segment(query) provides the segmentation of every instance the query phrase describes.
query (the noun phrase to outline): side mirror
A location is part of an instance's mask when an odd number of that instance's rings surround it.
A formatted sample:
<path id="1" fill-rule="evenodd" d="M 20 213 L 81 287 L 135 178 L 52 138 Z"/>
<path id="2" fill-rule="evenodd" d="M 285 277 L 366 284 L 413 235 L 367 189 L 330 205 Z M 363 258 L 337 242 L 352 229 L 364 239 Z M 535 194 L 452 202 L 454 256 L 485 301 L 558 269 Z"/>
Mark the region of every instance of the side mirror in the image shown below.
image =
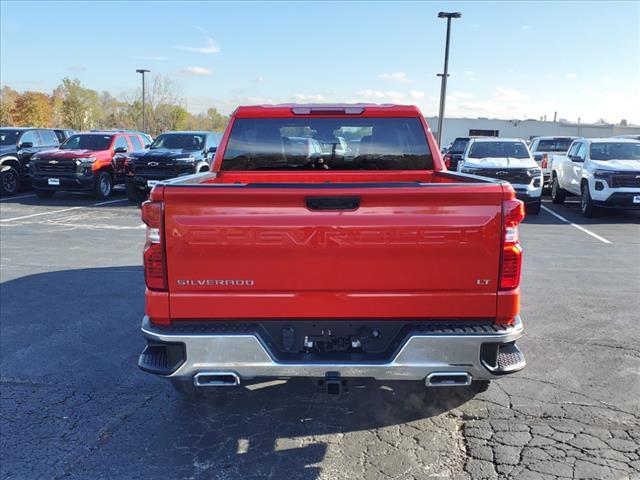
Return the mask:
<path id="1" fill-rule="evenodd" d="M 119 146 L 121 147 L 117 147 L 114 149 L 114 153 L 125 153 L 127 152 L 127 148 L 125 147 Z"/>
<path id="2" fill-rule="evenodd" d="M 31 148 L 33 147 L 33 143 L 31 142 L 23 142 L 17 146 L 19 147 L 17 148 L 22 149 Z"/>
<path id="3" fill-rule="evenodd" d="M 572 162 L 580 163 L 584 162 L 584 158 L 583 160 L 581 157 L 574 155 L 572 155 L 569 157 Z"/>
<path id="4" fill-rule="evenodd" d="M 216 146 L 212 146 L 206 151 L 209 153 L 215 153 L 217 151 L 217 147 Z"/>
<path id="5" fill-rule="evenodd" d="M 150 148 L 151 144 L 145 144 L 144 147 L 146 149 Z"/>

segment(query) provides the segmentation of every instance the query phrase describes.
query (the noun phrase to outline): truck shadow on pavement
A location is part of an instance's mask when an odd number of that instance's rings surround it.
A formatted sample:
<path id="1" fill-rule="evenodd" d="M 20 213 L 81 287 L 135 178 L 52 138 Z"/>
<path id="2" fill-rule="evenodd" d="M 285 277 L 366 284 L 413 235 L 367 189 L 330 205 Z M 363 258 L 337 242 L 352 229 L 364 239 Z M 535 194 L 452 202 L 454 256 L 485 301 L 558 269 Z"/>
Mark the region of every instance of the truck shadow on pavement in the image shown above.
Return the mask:
<path id="1" fill-rule="evenodd" d="M 52 198 L 46 199 L 38 198 L 33 190 L 26 190 L 19 193 L 14 196 L 0 196 L 0 205 L 5 206 L 16 206 L 20 205 L 26 207 L 64 207 L 89 206 L 97 203 L 114 201 L 113 206 L 121 206 L 135 205 L 128 201 L 124 189 L 120 186 L 116 186 L 109 197 L 103 200 L 96 199 L 92 194 L 79 192 L 65 192 L 67 191 L 56 192 Z"/>
<path id="2" fill-rule="evenodd" d="M 266 477 L 316 479 L 329 449 L 338 469 L 341 462 L 359 463 L 370 448 L 401 440 L 397 431 L 384 438 L 383 426 L 404 429 L 411 435 L 411 422 L 426 420 L 463 405 L 474 396 L 467 388 L 428 389 L 418 382 L 387 382 L 361 381 L 350 383 L 349 392 L 336 398 L 319 392 L 311 380 L 253 381 L 240 388 L 220 389 L 194 399 L 175 392 L 168 382 L 140 372 L 135 361 L 144 344 L 138 329 L 143 311 L 144 280 L 141 267 L 131 266 L 46 272 L 12 279 L 0 284 L 2 307 L 0 311 L 2 382 L 3 465 L 0 471 L 20 478 L 57 476 L 110 478 L 241 478 Z M 438 448 L 437 436 L 426 448 Z M 33 440 L 38 437 L 51 439 L 44 443 Z M 349 441 L 340 442 L 349 433 Z"/>

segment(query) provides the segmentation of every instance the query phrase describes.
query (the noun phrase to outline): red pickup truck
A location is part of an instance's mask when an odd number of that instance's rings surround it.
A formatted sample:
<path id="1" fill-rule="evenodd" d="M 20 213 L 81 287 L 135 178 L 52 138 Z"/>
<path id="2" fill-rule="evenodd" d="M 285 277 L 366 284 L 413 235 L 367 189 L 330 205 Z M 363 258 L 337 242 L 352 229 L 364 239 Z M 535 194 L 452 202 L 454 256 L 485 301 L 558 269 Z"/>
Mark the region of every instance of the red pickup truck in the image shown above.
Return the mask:
<path id="1" fill-rule="evenodd" d="M 350 377 L 422 381 L 428 386 L 469 386 L 480 392 L 488 387 L 489 381 L 524 368 L 525 359 L 515 342 L 524 332 L 519 313 L 519 289 L 522 254 L 517 227 L 524 217 L 524 208 L 507 182 L 447 171 L 427 122 L 415 106 L 365 105 L 288 105 L 239 107 L 234 113 L 215 156 L 212 171 L 171 180 L 155 186 L 141 212 L 148 233 L 143 255 L 146 281 L 146 310 L 141 329 L 148 344 L 139 359 L 140 369 L 169 378 L 179 391 L 194 393 L 205 387 L 233 386 L 250 379 L 266 377 L 311 377 L 336 394 Z"/>

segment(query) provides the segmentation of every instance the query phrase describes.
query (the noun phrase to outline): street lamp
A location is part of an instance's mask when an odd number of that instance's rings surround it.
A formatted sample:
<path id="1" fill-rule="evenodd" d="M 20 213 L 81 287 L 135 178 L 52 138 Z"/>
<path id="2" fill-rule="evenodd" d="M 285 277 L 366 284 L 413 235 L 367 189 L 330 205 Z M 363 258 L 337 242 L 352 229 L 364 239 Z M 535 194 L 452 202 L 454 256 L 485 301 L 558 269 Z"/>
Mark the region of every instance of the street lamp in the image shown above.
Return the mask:
<path id="1" fill-rule="evenodd" d="M 436 75 L 442 77 L 439 114 L 438 127 L 438 145 L 441 149 L 441 144 L 445 107 L 446 91 L 448 72 L 449 49 L 450 41 L 451 18 L 461 18 L 461 12 L 438 12 L 438 18 L 446 18 L 447 22 L 446 43 L 445 48 L 444 73 Z"/>
<path id="2" fill-rule="evenodd" d="M 151 71 L 147 69 L 136 69 L 136 72 L 141 74 L 142 76 L 142 131 L 146 133 L 146 129 L 145 108 L 145 73 L 149 73 Z"/>

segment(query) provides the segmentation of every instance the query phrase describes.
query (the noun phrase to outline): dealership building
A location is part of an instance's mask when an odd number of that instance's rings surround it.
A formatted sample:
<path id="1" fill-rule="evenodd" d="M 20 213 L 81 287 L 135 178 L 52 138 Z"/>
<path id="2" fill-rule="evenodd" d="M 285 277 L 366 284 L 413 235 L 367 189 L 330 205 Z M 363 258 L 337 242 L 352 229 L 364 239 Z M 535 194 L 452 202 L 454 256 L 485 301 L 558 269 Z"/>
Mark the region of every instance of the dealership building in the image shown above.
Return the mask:
<path id="1" fill-rule="evenodd" d="M 575 123 L 563 120 L 557 121 L 523 120 L 509 120 L 482 118 L 444 118 L 442 146 L 449 145 L 456 137 L 475 136 L 495 136 L 521 138 L 527 140 L 537 136 L 568 136 L 591 137 L 606 137 L 629 134 L 640 134 L 640 125 L 626 125 L 624 121 L 620 124 L 597 124 Z M 437 135 L 438 117 L 426 117 L 428 122 L 435 135 Z"/>

